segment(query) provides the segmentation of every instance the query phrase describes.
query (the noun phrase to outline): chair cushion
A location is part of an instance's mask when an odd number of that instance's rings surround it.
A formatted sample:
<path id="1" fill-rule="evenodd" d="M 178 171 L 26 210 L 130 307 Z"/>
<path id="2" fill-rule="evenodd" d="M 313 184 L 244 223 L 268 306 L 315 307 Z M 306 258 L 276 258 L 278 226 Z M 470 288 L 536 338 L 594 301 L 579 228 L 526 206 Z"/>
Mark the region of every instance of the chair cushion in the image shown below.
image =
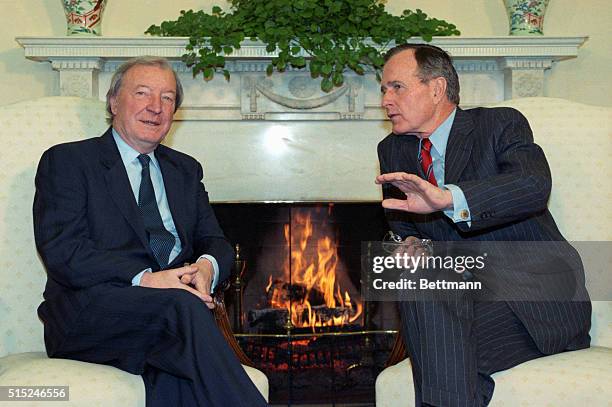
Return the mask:
<path id="1" fill-rule="evenodd" d="M 407 358 L 400 362 L 383 370 L 377 377 L 375 385 L 375 395 L 376 401 L 375 405 L 378 407 L 411 407 L 415 405 L 414 400 L 414 387 L 410 360 Z"/>
<path id="2" fill-rule="evenodd" d="M 541 146 L 546 155 L 552 174 L 552 191 L 548 206 L 562 234 L 570 241 L 612 241 L 612 214 L 609 209 L 609 204 L 612 200 L 612 193 L 607 182 L 612 176 L 612 161 L 610 157 L 612 150 L 612 108 L 587 105 L 561 99 L 537 97 L 508 100 L 497 105 L 516 108 L 526 116 L 533 131 L 535 142 Z M 580 153 L 581 142 L 586 142 L 587 153 Z"/>
<path id="3" fill-rule="evenodd" d="M 610 380 L 612 376 L 612 349 L 603 347 L 592 347 L 588 349 L 571 352 L 566 352 L 529 361 L 513 368 L 493 375 L 496 385 L 491 407 L 512 406 L 538 406 L 573 407 L 577 405 L 600 406 L 607 405 L 612 398 L 612 388 Z M 378 376 L 376 382 L 376 407 L 401 407 L 414 406 L 414 390 L 410 361 L 406 359 L 401 362 L 384 370 Z"/>
<path id="4" fill-rule="evenodd" d="M 52 405 L 58 407 L 136 406 L 145 407 L 145 389 L 141 376 L 130 374 L 113 367 L 64 359 L 49 359 L 45 353 L 34 352 L 10 355 L 0 360 L 0 385 L 5 386 L 11 385 L 28 386 L 69 386 L 69 402 L 53 402 Z M 26 404 L 30 406 L 49 406 L 49 401 L 39 401 Z M 9 405 L 15 402 L 0 402 L 0 406 Z"/>
<path id="5" fill-rule="evenodd" d="M 269 388 L 269 384 L 267 376 L 261 371 L 257 369 L 248 366 L 242 365 L 249 377 L 263 396 L 268 402 Z"/>
<path id="6" fill-rule="evenodd" d="M 69 386 L 70 401 L 66 402 L 54 402 L 53 407 L 71 407 L 122 406 L 145 407 L 145 389 L 141 376 L 130 374 L 113 367 L 64 359 L 49 359 L 45 353 L 33 352 L 10 355 L 0 359 L 0 386 Z M 256 369 L 244 366 L 246 372 L 257 387 L 267 400 L 268 396 L 268 380 L 264 373 Z M 49 406 L 49 401 L 30 402 L 27 406 Z M 9 406 L 15 402 L 0 402 L 0 406 Z"/>
<path id="7" fill-rule="evenodd" d="M 491 406 L 581 406 L 607 406 L 612 398 L 612 349 L 604 347 L 592 347 L 588 349 L 562 353 L 526 362 L 511 369 L 493 374 L 496 383 L 496 387 Z"/>

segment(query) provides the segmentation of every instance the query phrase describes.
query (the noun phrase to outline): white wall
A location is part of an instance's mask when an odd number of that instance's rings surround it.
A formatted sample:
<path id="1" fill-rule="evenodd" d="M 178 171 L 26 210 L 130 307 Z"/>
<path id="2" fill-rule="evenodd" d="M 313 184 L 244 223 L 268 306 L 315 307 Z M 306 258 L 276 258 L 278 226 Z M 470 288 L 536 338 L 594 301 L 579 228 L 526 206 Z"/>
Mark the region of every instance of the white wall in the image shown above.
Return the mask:
<path id="1" fill-rule="evenodd" d="M 546 74 L 546 92 L 548 96 L 560 97 L 584 103 L 612 106 L 612 82 L 609 68 L 612 64 L 612 48 L 610 24 L 612 13 L 607 0 L 552 0 L 547 11 L 544 30 L 547 35 L 587 35 L 591 37 L 579 51 L 579 58 L 559 63 Z M 60 0 L 0 0 L 0 96 L 0 105 L 37 97 L 58 94 L 59 81 L 57 72 L 51 70 L 49 64 L 26 60 L 21 49 L 14 39 L 18 36 L 65 36 L 65 21 Z M 406 8 L 420 8 L 430 15 L 455 23 L 465 36 L 485 36 L 506 35 L 508 30 L 507 16 L 501 0 L 387 0 L 387 8 L 395 14 Z M 227 8 L 227 2 L 214 0 L 178 0 L 170 2 L 166 0 L 108 0 L 102 27 L 104 36 L 139 36 L 152 24 L 157 24 L 166 19 L 177 18 L 180 9 L 209 9 L 214 3 Z"/>

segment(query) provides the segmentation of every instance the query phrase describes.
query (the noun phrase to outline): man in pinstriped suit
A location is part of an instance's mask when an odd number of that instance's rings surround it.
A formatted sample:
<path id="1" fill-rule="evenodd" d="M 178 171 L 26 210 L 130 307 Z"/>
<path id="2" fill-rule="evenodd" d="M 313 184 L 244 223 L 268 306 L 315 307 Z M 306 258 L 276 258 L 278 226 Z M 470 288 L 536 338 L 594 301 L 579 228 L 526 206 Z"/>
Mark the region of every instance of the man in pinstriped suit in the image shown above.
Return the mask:
<path id="1" fill-rule="evenodd" d="M 391 121 L 393 130 L 378 146 L 381 174 L 375 182 L 383 185 L 384 205 L 391 229 L 408 242 L 424 238 L 436 241 L 550 241 L 552 249 L 539 262 L 539 266 L 548 269 L 573 261 L 577 270 L 572 291 L 582 301 L 571 301 L 557 298 L 553 301 L 478 301 L 462 295 L 446 301 L 405 301 L 400 303 L 403 336 L 412 364 L 417 406 L 486 406 L 492 397 L 494 384 L 490 374 L 545 355 L 588 347 L 591 307 L 584 286 L 584 275 L 578 255 L 563 238 L 546 206 L 551 188 L 551 175 L 544 153 L 534 142 L 528 122 L 518 111 L 508 108 L 463 110 L 459 108 L 459 81 L 450 57 L 442 49 L 428 45 L 406 44 L 391 49 L 386 56 L 382 80 L 382 105 Z M 432 164 L 425 170 L 420 161 L 424 145 L 428 146 Z M 549 283 L 542 274 L 528 273 L 530 282 L 541 286 Z M 503 272 L 512 277 L 512 264 L 507 264 Z"/>

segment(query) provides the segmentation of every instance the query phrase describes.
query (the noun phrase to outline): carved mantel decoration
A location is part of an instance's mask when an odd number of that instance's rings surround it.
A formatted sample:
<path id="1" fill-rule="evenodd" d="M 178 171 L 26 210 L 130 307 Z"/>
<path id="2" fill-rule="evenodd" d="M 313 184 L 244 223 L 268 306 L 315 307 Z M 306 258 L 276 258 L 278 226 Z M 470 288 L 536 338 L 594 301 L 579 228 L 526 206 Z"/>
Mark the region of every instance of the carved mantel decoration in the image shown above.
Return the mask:
<path id="1" fill-rule="evenodd" d="M 112 73 L 121 62 L 131 57 L 142 55 L 162 56 L 171 60 L 184 82 L 188 102 L 180 110 L 176 120 L 380 120 L 385 118 L 379 106 L 379 85 L 371 72 L 363 76 L 348 75 L 345 85 L 328 93 L 321 92 L 318 80 L 311 79 L 308 73 L 302 70 L 289 70 L 283 75 L 266 76 L 265 69 L 268 62 L 276 54 L 267 52 L 263 43 L 248 41 L 243 42 L 241 49 L 228 57 L 226 67 L 231 73 L 230 83 L 219 76 L 207 83 L 200 78 L 193 78 L 190 69 L 180 61 L 187 38 L 155 37 L 121 38 L 117 37 L 84 38 L 64 37 L 20 37 L 16 39 L 24 49 L 26 58 L 36 61 L 51 63 L 51 67 L 59 72 L 60 95 L 103 98 Z M 544 96 L 544 71 L 553 68 L 555 63 L 577 56 L 579 48 L 589 37 L 478 37 L 435 37 L 432 43 L 448 51 L 453 57 L 460 76 L 462 106 L 486 104 L 517 97 Z"/>

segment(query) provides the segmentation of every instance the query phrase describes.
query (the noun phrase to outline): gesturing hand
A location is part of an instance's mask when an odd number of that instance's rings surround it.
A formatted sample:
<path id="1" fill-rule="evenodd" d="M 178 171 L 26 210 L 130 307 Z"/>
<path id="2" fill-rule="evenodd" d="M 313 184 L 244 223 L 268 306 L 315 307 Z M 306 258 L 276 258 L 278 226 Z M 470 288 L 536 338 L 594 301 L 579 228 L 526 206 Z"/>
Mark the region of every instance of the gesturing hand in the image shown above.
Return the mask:
<path id="1" fill-rule="evenodd" d="M 376 184 L 382 184 L 389 183 L 401 190 L 406 196 L 406 200 L 396 199 L 386 199 L 382 201 L 383 207 L 390 209 L 400 210 L 413 213 L 426 214 L 442 210 L 452 209 L 453 205 L 451 192 L 436 186 L 421 178 L 414 174 L 409 174 L 401 172 L 378 175 L 376 179 Z"/>
<path id="2" fill-rule="evenodd" d="M 212 299 L 210 295 L 206 295 L 184 282 L 187 280 L 191 281 L 200 269 L 195 265 L 187 265 L 179 268 L 163 270 L 153 273 L 144 272 L 140 282 L 140 286 L 152 288 L 176 288 L 186 290 L 195 295 L 208 304 Z"/>

